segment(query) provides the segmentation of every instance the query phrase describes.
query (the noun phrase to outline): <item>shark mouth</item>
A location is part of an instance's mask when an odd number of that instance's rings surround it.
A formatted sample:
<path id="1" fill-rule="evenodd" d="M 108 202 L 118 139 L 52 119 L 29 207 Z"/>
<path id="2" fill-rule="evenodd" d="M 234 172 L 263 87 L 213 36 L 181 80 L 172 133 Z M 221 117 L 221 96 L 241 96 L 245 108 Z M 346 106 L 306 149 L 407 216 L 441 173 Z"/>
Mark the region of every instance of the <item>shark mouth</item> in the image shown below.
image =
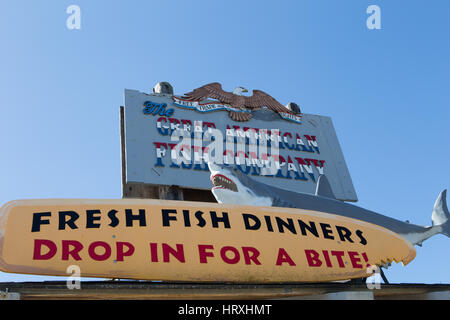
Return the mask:
<path id="1" fill-rule="evenodd" d="M 239 192 L 237 186 L 233 181 L 221 174 L 216 174 L 210 177 L 213 184 L 214 185 L 213 190 L 218 189 L 227 189 L 235 192 Z"/>

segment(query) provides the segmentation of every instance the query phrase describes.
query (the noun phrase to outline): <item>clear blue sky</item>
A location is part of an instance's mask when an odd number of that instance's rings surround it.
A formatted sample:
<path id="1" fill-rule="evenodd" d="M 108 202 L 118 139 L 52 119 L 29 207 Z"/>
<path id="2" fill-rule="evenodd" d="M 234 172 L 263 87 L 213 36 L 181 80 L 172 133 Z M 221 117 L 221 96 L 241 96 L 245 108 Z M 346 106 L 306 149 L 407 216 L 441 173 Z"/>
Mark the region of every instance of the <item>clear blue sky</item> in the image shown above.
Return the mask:
<path id="1" fill-rule="evenodd" d="M 184 93 L 209 82 L 218 81 L 229 91 L 238 85 L 266 91 L 284 104 L 295 100 L 305 113 L 331 116 L 362 207 L 417 224 L 430 225 L 434 201 L 442 189 L 450 187 L 450 59 L 449 24 L 450 1 L 384 1 L 380 0 L 316 1 L 99 1 L 76 0 L 66 1 L 36 1 L 10 0 L 0 2 L 0 144 L 2 152 L 0 159 L 0 204 L 16 199 L 31 198 L 121 198 L 119 127 L 119 106 L 123 104 L 123 88 L 149 92 L 157 81 L 169 81 L 177 93 Z M 385 272 L 391 282 L 450 283 L 450 239 L 438 234 L 417 248 L 417 258 L 407 266 L 395 265 Z M 66 9 L 71 3 L 81 7 L 81 30 L 68 30 Z M 368 30 L 366 9 L 371 3 L 381 7 L 381 30 Z M 39 280 L 43 277 L 0 273 L 0 281 Z"/>

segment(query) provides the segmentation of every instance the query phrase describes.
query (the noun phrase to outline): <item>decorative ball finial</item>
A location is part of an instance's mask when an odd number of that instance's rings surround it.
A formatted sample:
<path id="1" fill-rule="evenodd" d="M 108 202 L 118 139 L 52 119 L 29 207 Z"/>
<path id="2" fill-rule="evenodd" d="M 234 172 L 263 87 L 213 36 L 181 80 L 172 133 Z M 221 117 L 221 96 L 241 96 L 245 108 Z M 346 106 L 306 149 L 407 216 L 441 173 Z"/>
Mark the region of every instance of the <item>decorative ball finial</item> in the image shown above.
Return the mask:
<path id="1" fill-rule="evenodd" d="M 158 82 L 153 88 L 153 93 L 160 94 L 168 94 L 173 95 L 173 88 L 171 84 L 167 82 Z"/>
<path id="2" fill-rule="evenodd" d="M 300 114 L 301 112 L 300 108 L 296 103 L 292 102 L 291 102 L 287 104 L 286 107 L 288 109 L 293 113 L 296 114 Z"/>

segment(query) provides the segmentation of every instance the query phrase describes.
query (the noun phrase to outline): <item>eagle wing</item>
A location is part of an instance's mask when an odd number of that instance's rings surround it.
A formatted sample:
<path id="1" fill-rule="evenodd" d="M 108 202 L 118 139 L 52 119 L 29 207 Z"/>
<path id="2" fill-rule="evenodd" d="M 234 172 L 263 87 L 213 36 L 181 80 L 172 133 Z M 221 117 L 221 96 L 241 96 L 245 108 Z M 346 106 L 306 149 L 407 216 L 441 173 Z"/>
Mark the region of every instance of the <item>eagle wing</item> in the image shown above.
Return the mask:
<path id="1" fill-rule="evenodd" d="M 256 108 L 261 108 L 265 106 L 272 110 L 272 111 L 279 112 L 290 112 L 286 107 L 281 104 L 275 99 L 268 94 L 260 90 L 253 90 L 253 95 L 249 97 L 246 97 L 245 105 L 246 107 L 251 109 Z"/>
<path id="2" fill-rule="evenodd" d="M 182 98 L 187 100 L 194 101 L 200 101 L 209 98 L 216 99 L 223 103 L 232 104 L 235 99 L 235 95 L 231 92 L 227 92 L 223 90 L 220 83 L 214 82 L 216 83 L 211 83 L 195 89 L 191 92 L 185 94 Z"/>

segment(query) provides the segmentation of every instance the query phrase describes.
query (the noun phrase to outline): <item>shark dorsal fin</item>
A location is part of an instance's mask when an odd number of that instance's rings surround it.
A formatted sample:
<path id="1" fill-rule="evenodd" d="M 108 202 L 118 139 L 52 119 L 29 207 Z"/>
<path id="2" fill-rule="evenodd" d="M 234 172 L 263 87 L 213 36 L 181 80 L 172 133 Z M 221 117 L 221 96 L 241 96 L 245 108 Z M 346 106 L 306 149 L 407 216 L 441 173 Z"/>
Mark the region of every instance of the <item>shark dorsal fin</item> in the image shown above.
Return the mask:
<path id="1" fill-rule="evenodd" d="M 336 199 L 336 198 L 332 190 L 328 180 L 325 175 L 320 175 L 317 183 L 315 195 L 317 196 L 328 197 L 326 198 Z"/>

